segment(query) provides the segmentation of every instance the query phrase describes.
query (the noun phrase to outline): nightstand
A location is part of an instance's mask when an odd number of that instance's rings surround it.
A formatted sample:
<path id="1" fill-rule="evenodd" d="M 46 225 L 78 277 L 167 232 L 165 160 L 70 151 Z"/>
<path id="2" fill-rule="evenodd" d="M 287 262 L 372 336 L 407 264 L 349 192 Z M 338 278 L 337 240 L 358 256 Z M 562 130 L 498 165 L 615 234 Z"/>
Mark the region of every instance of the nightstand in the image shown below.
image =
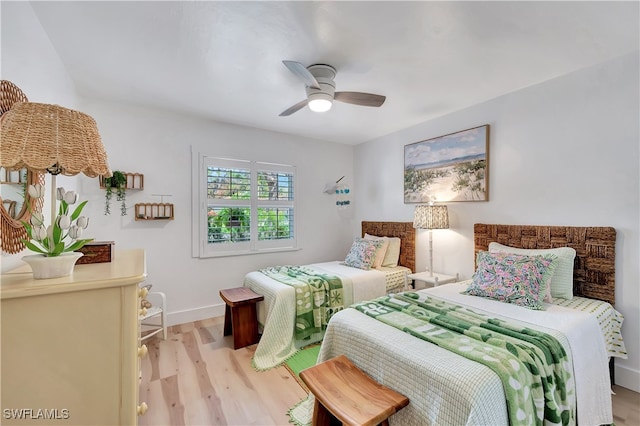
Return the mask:
<path id="1" fill-rule="evenodd" d="M 441 284 L 452 283 L 458 282 L 459 277 L 458 273 L 454 276 L 437 273 L 430 274 L 430 272 L 426 271 L 424 272 L 409 274 L 408 273 L 407 278 L 415 281 L 419 281 L 430 284 L 434 287 Z M 417 289 L 415 283 L 413 288 Z"/>

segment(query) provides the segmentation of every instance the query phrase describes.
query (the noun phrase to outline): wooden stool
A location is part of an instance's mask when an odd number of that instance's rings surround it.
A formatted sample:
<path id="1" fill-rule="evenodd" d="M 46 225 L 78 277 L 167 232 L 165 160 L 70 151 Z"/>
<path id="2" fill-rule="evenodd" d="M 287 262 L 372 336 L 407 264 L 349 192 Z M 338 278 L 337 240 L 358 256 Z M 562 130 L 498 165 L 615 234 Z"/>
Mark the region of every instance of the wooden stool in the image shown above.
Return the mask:
<path id="1" fill-rule="evenodd" d="M 334 358 L 299 372 L 300 377 L 315 396 L 315 401 L 313 417 L 313 426 L 327 426 L 338 420 L 345 425 L 354 426 L 358 425 L 367 426 L 383 425 L 388 426 L 388 418 L 408 404 L 410 400 L 403 395 L 378 383 L 359 369 L 343 354 Z"/>
<path id="2" fill-rule="evenodd" d="M 226 302 L 224 326 L 224 337 L 233 334 L 234 340 L 234 350 L 259 342 L 258 329 L 258 325 L 256 309 L 256 303 L 263 300 L 264 296 L 257 294 L 247 287 L 239 287 L 237 288 L 225 289 L 220 291 L 220 297 Z"/>

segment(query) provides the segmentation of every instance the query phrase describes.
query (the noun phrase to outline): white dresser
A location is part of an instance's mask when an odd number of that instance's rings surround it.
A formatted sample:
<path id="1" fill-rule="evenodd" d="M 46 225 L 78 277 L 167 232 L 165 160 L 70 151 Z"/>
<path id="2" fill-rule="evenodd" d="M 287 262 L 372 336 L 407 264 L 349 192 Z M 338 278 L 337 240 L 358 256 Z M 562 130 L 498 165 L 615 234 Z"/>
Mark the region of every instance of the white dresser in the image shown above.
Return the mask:
<path id="1" fill-rule="evenodd" d="M 1 276 L 1 325 L 0 389 L 1 424 L 94 425 L 136 425 L 138 412 L 144 404 L 138 402 L 139 364 L 139 330 L 139 285 L 146 277 L 145 255 L 143 250 L 117 250 L 111 263 L 76 265 L 73 276 L 43 280 L 34 280 L 28 265 Z"/>

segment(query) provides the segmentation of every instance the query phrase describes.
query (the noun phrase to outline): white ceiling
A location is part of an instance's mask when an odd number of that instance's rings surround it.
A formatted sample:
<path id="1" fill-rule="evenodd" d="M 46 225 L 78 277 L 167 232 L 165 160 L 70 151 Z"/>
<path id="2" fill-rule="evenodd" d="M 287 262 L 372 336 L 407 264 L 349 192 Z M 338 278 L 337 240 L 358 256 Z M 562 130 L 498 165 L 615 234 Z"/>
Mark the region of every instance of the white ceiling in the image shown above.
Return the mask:
<path id="1" fill-rule="evenodd" d="M 349 144 L 357 144 L 496 97 L 639 49 L 638 2 L 499 2 L 361 1 L 351 2 L 189 1 L 137 2 L 48 1 L 30 3 L 82 96 L 171 109 L 232 123 Z M 281 62 L 286 59 L 305 64 L 324 63 L 337 67 L 337 91 L 364 91 L 388 96 L 381 108 L 362 107 L 336 102 L 328 113 L 312 113 L 307 107 L 286 118 L 277 114 L 305 98 L 304 85 Z"/>

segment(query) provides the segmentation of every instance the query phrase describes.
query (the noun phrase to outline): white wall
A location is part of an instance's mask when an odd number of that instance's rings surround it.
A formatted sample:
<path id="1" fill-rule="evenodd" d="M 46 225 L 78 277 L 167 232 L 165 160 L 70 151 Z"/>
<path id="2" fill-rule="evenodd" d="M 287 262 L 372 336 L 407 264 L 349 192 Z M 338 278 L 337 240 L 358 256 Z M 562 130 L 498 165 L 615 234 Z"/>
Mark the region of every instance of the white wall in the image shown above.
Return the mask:
<path id="1" fill-rule="evenodd" d="M 97 240 L 114 240 L 117 248 L 144 247 L 147 255 L 148 283 L 167 294 L 170 323 L 174 324 L 223 314 L 223 304 L 218 294 L 221 289 L 242 285 L 243 275 L 256 268 L 277 264 L 299 264 L 317 261 L 335 260 L 346 253 L 353 238 L 351 220 L 338 215 L 334 197 L 323 193 L 324 185 L 344 175 L 351 179 L 353 167 L 353 147 L 209 121 L 164 111 L 84 99 L 80 109 L 96 119 L 112 170 L 144 173 L 144 190 L 127 192 L 128 215 L 121 217 L 118 203 L 113 198 L 109 217 L 104 215 L 104 191 L 99 189 L 97 180 L 81 177 L 79 188 L 83 198 L 91 200 L 85 210 L 91 217 L 89 235 Z M 291 164 L 297 166 L 296 189 L 299 251 L 204 259 L 192 258 L 191 243 L 191 147 L 196 151 L 217 156 Z M 175 221 L 134 221 L 133 207 L 136 202 L 159 202 L 152 194 L 172 194 L 164 201 L 174 203 Z"/>
<path id="2" fill-rule="evenodd" d="M 533 86 L 381 138 L 356 146 L 356 186 L 361 189 L 355 193 L 355 224 L 362 220 L 412 220 L 415 205 L 403 203 L 403 161 L 404 145 L 484 124 L 490 124 L 490 202 L 449 203 L 451 229 L 434 231 L 434 270 L 445 273 L 460 273 L 463 278 L 469 279 L 473 272 L 473 223 L 597 226 L 614 226 L 617 231 L 616 260 L 616 308 L 625 315 L 623 334 L 629 355 L 629 360 L 616 360 L 616 379 L 620 385 L 640 391 L 639 244 L 639 139 L 639 58 L 637 52 L 600 65 Z M 428 258 L 428 231 L 417 231 L 417 269 L 425 270 Z"/>

